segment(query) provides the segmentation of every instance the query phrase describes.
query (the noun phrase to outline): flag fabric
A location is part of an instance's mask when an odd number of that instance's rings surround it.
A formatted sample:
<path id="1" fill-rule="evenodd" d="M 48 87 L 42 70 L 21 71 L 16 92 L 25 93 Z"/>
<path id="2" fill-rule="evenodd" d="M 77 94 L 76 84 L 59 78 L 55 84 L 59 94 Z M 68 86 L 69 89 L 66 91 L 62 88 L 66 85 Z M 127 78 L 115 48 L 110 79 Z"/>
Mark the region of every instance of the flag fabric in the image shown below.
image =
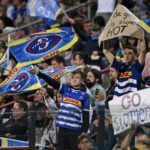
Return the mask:
<path id="1" fill-rule="evenodd" d="M 3 70 L 8 66 L 9 62 L 9 49 L 8 47 L 5 53 L 1 59 L 0 62 L 0 69 L 4 69 Z"/>
<path id="2" fill-rule="evenodd" d="M 117 37 L 122 36 L 129 36 L 134 37 L 139 39 L 143 39 L 144 35 L 144 33 L 142 29 L 139 27 L 141 27 L 145 30 L 150 33 L 150 27 L 141 20 L 139 19 L 131 12 L 125 7 L 124 6 L 119 4 L 114 11 L 105 27 L 102 33 L 100 34 L 99 39 L 99 46 L 101 43 L 101 41 L 103 41 Z"/>
<path id="3" fill-rule="evenodd" d="M 67 26 L 63 31 L 63 29 L 55 28 L 36 33 L 22 39 L 14 41 L 8 44 L 9 47 L 11 52 L 18 62 L 22 64 L 22 66 L 26 66 L 32 64 L 38 63 L 48 59 L 62 52 L 67 50 L 73 46 L 77 41 L 78 39 L 77 35 L 72 33 L 73 32 L 68 32 L 69 30 Z"/>
<path id="4" fill-rule="evenodd" d="M 19 93 L 24 92 L 37 89 L 41 88 L 41 85 L 38 78 L 34 75 L 29 73 L 28 70 L 34 69 L 33 68 L 33 66 L 28 66 L 24 67 L 23 68 L 21 64 L 17 64 L 7 77 L 0 85 L 0 94 L 5 94 L 3 93 L 8 94 Z"/>
<path id="5" fill-rule="evenodd" d="M 71 72 L 75 70 L 80 69 L 83 67 L 81 66 L 66 66 L 68 67 L 64 67 L 64 69 L 58 69 L 60 68 L 56 69 L 48 69 L 42 70 L 42 74 L 43 73 L 54 79 L 58 79 L 67 73 Z M 41 86 L 42 84 L 43 86 L 46 82 L 42 79 L 40 79 Z"/>
<path id="6" fill-rule="evenodd" d="M 38 16 L 42 18 L 47 18 L 55 20 L 61 11 L 61 9 L 59 3 L 55 0 L 28 0 L 27 7 L 26 5 L 27 15 L 30 16 Z"/>
<path id="7" fill-rule="evenodd" d="M 24 147 L 29 146 L 29 142 L 18 140 L 12 139 L 1 137 L 0 138 L 0 147 L 4 148 L 5 147 L 12 147 L 10 148 L 14 147 L 18 147 L 23 146 Z"/>
<path id="8" fill-rule="evenodd" d="M 38 27 L 36 31 L 35 29 L 35 32 L 38 32 L 50 29 L 55 28 L 60 26 L 60 24 L 55 20 L 45 18 L 41 19 L 43 20 L 43 24 Z"/>

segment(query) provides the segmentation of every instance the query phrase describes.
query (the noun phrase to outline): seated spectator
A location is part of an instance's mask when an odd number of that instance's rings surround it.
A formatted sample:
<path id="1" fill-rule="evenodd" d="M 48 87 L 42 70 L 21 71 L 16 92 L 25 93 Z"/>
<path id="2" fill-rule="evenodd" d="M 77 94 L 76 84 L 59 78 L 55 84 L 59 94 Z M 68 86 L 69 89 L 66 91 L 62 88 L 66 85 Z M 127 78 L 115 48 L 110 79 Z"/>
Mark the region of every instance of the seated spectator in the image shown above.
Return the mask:
<path id="1" fill-rule="evenodd" d="M 8 121 L 1 125 L 0 130 L 1 136 L 9 138 L 12 138 L 20 140 L 27 140 L 27 136 L 28 122 L 27 114 L 28 112 L 28 107 L 26 102 L 22 101 L 19 101 L 15 103 L 12 110 L 12 115 L 10 119 Z"/>

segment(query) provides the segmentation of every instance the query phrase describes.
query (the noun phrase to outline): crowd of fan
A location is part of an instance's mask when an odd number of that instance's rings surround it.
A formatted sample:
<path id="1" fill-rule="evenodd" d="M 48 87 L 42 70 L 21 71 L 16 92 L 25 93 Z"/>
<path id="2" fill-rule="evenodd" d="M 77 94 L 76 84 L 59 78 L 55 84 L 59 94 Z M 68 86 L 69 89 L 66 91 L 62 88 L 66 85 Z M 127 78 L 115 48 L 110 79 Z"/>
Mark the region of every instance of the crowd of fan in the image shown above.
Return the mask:
<path id="1" fill-rule="evenodd" d="M 139 125 L 134 121 L 131 129 L 118 135 L 113 134 L 112 117 L 109 111 L 108 102 L 114 98 L 130 92 L 150 87 L 150 65 L 148 60 L 150 60 L 150 39 L 149 34 L 145 32 L 145 39 L 142 41 L 132 37 L 122 37 L 109 40 L 99 47 L 98 44 L 98 38 L 105 26 L 117 4 L 123 4 L 133 12 L 137 16 L 141 19 L 146 19 L 148 24 L 150 23 L 150 0 L 109 0 L 109 3 L 105 0 L 98 0 L 93 2 L 90 8 L 90 19 L 89 16 L 89 10 L 87 6 L 83 6 L 74 11 L 69 12 L 69 19 L 62 16 L 57 20 L 64 26 L 72 26 L 75 32 L 79 37 L 79 41 L 70 50 L 38 64 L 35 65 L 40 69 L 46 69 L 50 68 L 55 69 L 60 68 L 62 69 L 66 66 L 72 65 L 83 66 L 80 71 L 74 71 L 63 76 L 55 83 L 59 86 L 49 84 L 38 90 L 20 94 L 11 95 L 1 95 L 1 106 L 10 102 L 14 102 L 13 104 L 3 108 L 0 108 L 0 137 L 14 138 L 15 139 L 28 141 L 32 132 L 30 128 L 34 123 L 33 118 L 35 118 L 35 129 L 36 145 L 37 149 L 55 149 L 56 146 L 59 150 L 67 149 L 71 150 L 75 149 L 84 150 L 98 150 L 98 145 L 100 137 L 103 136 L 105 141 L 104 148 L 106 150 L 125 150 L 129 149 L 148 150 L 150 149 L 150 124 Z M 88 120 L 83 119 L 83 126 L 86 121 L 85 128 L 72 133 L 78 135 L 78 140 L 73 142 L 69 139 L 62 141 L 60 140 L 63 135 L 68 133 L 62 133 L 60 137 L 58 134 L 59 128 L 54 125 L 57 123 L 57 114 L 61 106 L 63 94 L 61 87 L 59 90 L 60 83 L 66 84 L 72 84 L 70 80 L 80 74 L 83 83 L 81 83 L 82 91 L 89 95 L 89 106 L 83 108 L 88 109 Z M 26 15 L 26 0 L 0 0 L 0 33 L 9 32 L 22 25 L 30 23 L 38 18 L 32 18 Z M 133 91 L 132 84 L 128 91 L 119 93 L 119 84 L 123 80 L 119 78 L 121 74 L 129 70 L 129 67 L 134 69 L 132 70 L 134 74 L 131 78 L 137 81 Z M 10 35 L 13 40 L 21 38 L 32 33 L 50 28 L 43 22 L 28 28 L 19 30 Z M 86 0 L 58 0 L 64 10 L 81 3 L 86 2 Z M 1 77 L 0 78 L 1 82 L 6 78 L 17 62 L 11 55 L 10 62 L 6 70 L 0 70 Z M 0 37 L 0 56 L 2 57 L 7 47 L 5 43 L 7 43 L 7 35 L 5 35 Z M 103 135 L 99 135 L 102 129 L 105 133 Z M 44 78 L 40 73 L 37 73 L 39 77 Z M 128 62 L 128 66 L 124 64 Z"/>

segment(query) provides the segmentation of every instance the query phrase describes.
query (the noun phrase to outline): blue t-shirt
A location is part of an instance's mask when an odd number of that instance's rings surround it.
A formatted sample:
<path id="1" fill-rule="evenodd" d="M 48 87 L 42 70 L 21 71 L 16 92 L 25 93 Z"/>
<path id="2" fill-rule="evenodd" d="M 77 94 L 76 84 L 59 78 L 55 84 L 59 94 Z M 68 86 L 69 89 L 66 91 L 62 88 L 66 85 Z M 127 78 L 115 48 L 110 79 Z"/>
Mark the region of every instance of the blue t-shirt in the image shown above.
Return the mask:
<path id="1" fill-rule="evenodd" d="M 80 90 L 73 89 L 69 84 L 62 84 L 59 91 L 63 96 L 62 102 L 61 102 L 59 110 L 57 117 L 56 125 L 59 127 L 63 127 L 68 129 L 77 130 L 75 131 L 80 131 L 82 127 L 82 110 L 89 110 L 90 100 L 89 102 L 89 97 L 87 93 Z"/>
<path id="2" fill-rule="evenodd" d="M 131 62 L 133 63 L 128 63 L 130 64 L 120 62 L 115 59 L 114 60 L 112 66 L 113 67 L 117 70 L 118 74 L 118 77 L 116 83 L 114 95 L 113 99 L 114 99 L 120 96 L 128 93 L 131 92 L 138 91 L 136 90 L 140 89 L 141 84 L 142 80 L 142 76 L 141 75 L 143 68 L 143 67 L 139 62 L 138 60 Z"/>

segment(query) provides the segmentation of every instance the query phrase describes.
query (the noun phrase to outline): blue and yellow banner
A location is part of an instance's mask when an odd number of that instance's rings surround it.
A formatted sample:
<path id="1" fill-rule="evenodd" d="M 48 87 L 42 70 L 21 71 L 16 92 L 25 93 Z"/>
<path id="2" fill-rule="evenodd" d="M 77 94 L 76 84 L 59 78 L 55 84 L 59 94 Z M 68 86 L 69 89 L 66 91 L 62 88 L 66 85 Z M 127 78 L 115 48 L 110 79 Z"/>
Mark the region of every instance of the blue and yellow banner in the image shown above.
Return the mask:
<path id="1" fill-rule="evenodd" d="M 32 34 L 29 36 L 19 40 L 14 41 L 8 44 L 9 47 L 11 52 L 18 62 L 22 64 L 22 66 L 25 66 L 41 62 L 59 54 L 60 53 L 67 50 L 73 46 L 78 40 L 78 39 L 77 35 L 72 33 L 70 27 L 68 30 L 67 28 L 61 29 L 57 28 L 53 28 L 53 29 L 43 31 L 38 33 Z"/>
<path id="2" fill-rule="evenodd" d="M 1 148 L 8 147 L 12 147 L 10 148 L 15 147 L 25 147 L 29 146 L 29 142 L 23 141 L 12 139 L 1 137 L 0 138 L 0 146 Z"/>
<path id="3" fill-rule="evenodd" d="M 4 69 L 8 66 L 9 62 L 9 48 L 7 48 L 7 49 L 3 56 L 0 60 L 0 69 Z"/>
<path id="4" fill-rule="evenodd" d="M 3 93 L 7 94 L 6 93 L 8 94 L 19 93 L 27 91 L 34 90 L 42 87 L 41 86 L 41 85 L 38 78 L 34 75 L 29 73 L 28 70 L 34 69 L 33 68 L 33 66 L 28 66 L 24 67 L 23 68 L 21 64 L 17 64 L 11 72 L 7 77 L 0 85 L 0 94 L 5 94 Z"/>
<path id="5" fill-rule="evenodd" d="M 81 66 L 68 66 L 63 69 L 48 69 L 42 70 L 42 74 L 43 73 L 54 79 L 58 79 L 67 73 L 71 72 L 75 70 L 80 69 L 83 67 Z M 40 79 L 41 86 L 42 85 L 46 84 L 44 83 L 46 82 L 42 79 Z"/>
<path id="6" fill-rule="evenodd" d="M 30 16 L 38 16 L 42 18 L 47 18 L 55 20 L 59 14 L 60 14 L 61 10 L 59 3 L 55 0 L 28 0 L 27 7 L 26 5 L 27 15 Z"/>

